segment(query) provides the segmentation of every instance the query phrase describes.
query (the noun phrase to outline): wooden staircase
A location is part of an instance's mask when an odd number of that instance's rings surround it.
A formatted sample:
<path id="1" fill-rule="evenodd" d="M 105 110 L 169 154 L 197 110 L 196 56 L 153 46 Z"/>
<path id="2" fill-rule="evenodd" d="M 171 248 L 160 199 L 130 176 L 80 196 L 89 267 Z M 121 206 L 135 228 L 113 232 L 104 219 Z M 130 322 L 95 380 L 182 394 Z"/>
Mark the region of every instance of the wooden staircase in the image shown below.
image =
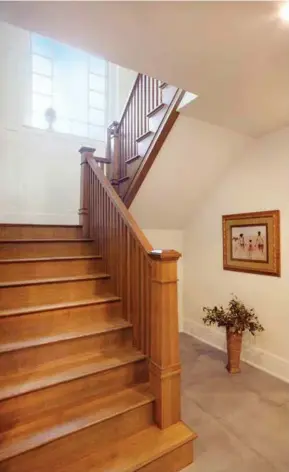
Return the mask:
<path id="1" fill-rule="evenodd" d="M 139 189 L 176 120 L 179 114 L 177 110 L 185 92 L 175 87 L 143 74 L 138 74 L 131 91 L 119 122 L 115 122 L 108 128 L 107 143 L 107 159 L 95 158 L 100 165 L 109 164 L 107 174 L 113 186 L 128 208 Z"/>
<path id="2" fill-rule="evenodd" d="M 82 151 L 82 179 L 81 226 L 0 225 L 0 373 L 0 472 L 87 472 L 91 471 L 108 472 L 176 472 L 191 463 L 193 456 L 192 440 L 196 437 L 180 420 L 180 399 L 176 294 L 176 261 L 179 255 L 173 251 L 153 252 L 139 229 L 93 159 L 89 152 Z"/>

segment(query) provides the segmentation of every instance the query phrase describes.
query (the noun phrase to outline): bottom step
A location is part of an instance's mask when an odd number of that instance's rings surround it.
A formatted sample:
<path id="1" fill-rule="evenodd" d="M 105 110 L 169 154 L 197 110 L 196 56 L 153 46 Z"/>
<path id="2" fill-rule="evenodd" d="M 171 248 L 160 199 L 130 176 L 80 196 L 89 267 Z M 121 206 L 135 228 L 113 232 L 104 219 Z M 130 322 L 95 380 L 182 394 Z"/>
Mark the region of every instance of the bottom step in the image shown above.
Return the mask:
<path id="1" fill-rule="evenodd" d="M 116 443 L 108 445 L 107 450 L 100 452 L 95 446 L 95 450 L 87 451 L 84 457 L 80 460 L 73 463 L 66 463 L 64 467 L 54 469 L 54 472 L 131 472 L 139 471 L 144 472 L 176 472 L 181 470 L 193 461 L 193 441 L 196 437 L 182 421 L 164 430 L 160 430 L 156 426 L 152 426 L 142 431 L 120 441 Z"/>

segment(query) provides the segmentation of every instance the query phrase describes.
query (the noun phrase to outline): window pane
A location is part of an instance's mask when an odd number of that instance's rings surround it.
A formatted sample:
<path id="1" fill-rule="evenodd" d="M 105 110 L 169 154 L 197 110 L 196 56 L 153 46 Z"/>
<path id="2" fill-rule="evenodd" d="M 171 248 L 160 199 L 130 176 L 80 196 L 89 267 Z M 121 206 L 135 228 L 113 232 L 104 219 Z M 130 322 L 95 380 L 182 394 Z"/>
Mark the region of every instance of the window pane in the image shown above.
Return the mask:
<path id="1" fill-rule="evenodd" d="M 88 126 L 89 130 L 88 137 L 92 139 L 103 141 L 104 141 L 105 137 L 105 132 L 104 127 L 90 125 Z"/>
<path id="2" fill-rule="evenodd" d="M 52 81 L 50 78 L 42 76 L 37 74 L 33 74 L 33 92 L 43 93 L 48 95 L 52 93 Z"/>
<path id="3" fill-rule="evenodd" d="M 45 119 L 44 115 L 42 113 L 36 112 L 34 111 L 32 115 L 32 126 L 37 128 L 44 129 L 48 129 L 48 124 Z"/>
<path id="4" fill-rule="evenodd" d="M 90 74 L 89 79 L 89 81 L 90 89 L 101 92 L 104 92 L 105 90 L 105 77 L 94 75 L 96 74 Z"/>
<path id="5" fill-rule="evenodd" d="M 69 120 L 68 120 L 64 118 L 56 118 L 55 124 L 54 122 L 53 125 L 53 130 L 58 132 L 65 133 L 70 133 L 71 131 L 71 126 Z"/>
<path id="6" fill-rule="evenodd" d="M 88 133 L 88 125 L 85 123 L 78 122 L 74 121 L 76 122 L 72 122 L 71 127 L 71 134 L 78 136 L 86 137 Z"/>
<path id="7" fill-rule="evenodd" d="M 106 75 L 106 62 L 104 59 L 92 56 L 90 56 L 89 61 L 90 67 L 90 71 L 95 74 L 100 75 Z"/>
<path id="8" fill-rule="evenodd" d="M 52 64 L 51 60 L 34 54 L 32 57 L 32 66 L 33 72 L 35 72 L 44 75 L 51 76 L 52 74 Z"/>
<path id="9" fill-rule="evenodd" d="M 104 111 L 91 108 L 90 107 L 89 114 L 89 123 L 96 125 L 104 125 L 105 121 Z"/>
<path id="10" fill-rule="evenodd" d="M 43 115 L 44 116 L 46 110 L 52 106 L 52 100 L 51 96 L 47 96 L 35 93 L 33 93 L 32 98 L 32 105 L 33 111 L 37 112 Z"/>
<path id="11" fill-rule="evenodd" d="M 91 91 L 90 90 L 89 99 L 89 105 L 92 107 L 100 109 L 104 109 L 105 107 L 105 98 L 103 94 L 97 92 Z"/>

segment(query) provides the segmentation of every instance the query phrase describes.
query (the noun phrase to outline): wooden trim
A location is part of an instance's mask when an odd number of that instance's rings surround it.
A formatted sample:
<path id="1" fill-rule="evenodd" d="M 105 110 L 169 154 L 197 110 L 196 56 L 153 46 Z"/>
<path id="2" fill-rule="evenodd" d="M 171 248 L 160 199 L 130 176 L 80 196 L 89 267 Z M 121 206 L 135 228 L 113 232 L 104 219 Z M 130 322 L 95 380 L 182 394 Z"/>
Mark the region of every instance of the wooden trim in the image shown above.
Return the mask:
<path id="1" fill-rule="evenodd" d="M 137 160 L 138 159 L 142 158 L 142 156 L 138 155 L 136 155 L 132 157 L 131 158 L 126 160 L 125 163 L 128 164 L 129 164 Z"/>
<path id="2" fill-rule="evenodd" d="M 108 180 L 101 170 L 98 167 L 92 158 L 88 156 L 88 163 L 91 168 L 101 183 L 106 189 L 107 193 L 113 202 L 114 206 L 117 208 L 119 212 L 126 222 L 134 234 L 136 238 L 145 251 L 149 252 L 153 250 L 153 248 L 141 230 L 123 202 L 117 194 Z"/>
<path id="3" fill-rule="evenodd" d="M 162 82 L 159 86 L 159 88 L 163 89 L 167 87 L 168 85 L 168 83 L 164 82 Z"/>
<path id="4" fill-rule="evenodd" d="M 107 158 L 105 158 L 93 156 L 94 160 L 99 163 L 106 164 L 110 164 L 112 163 L 111 159 Z"/>
<path id="5" fill-rule="evenodd" d="M 128 176 L 123 176 L 125 177 L 120 177 L 122 178 L 118 179 L 117 183 L 118 181 L 118 184 L 126 181 L 130 179 L 130 177 Z"/>
<path id="6" fill-rule="evenodd" d="M 136 141 L 139 142 L 140 142 L 146 138 L 153 134 L 153 132 L 149 130 L 150 131 L 148 131 L 141 135 L 136 138 Z"/>
<path id="7" fill-rule="evenodd" d="M 177 108 L 185 92 L 181 90 L 178 90 L 175 95 L 175 97 L 170 107 L 169 107 L 160 127 L 154 137 L 141 163 L 139 168 L 134 176 L 132 182 L 124 196 L 124 201 L 127 207 L 129 208 L 135 197 L 139 189 L 147 175 L 155 160 L 162 146 L 173 126 L 179 115 Z"/>
<path id="8" fill-rule="evenodd" d="M 165 103 L 160 103 L 159 105 L 150 111 L 147 115 L 148 119 L 149 118 L 153 116 L 159 111 L 163 109 L 166 105 Z"/>
<path id="9" fill-rule="evenodd" d="M 120 125 L 122 122 L 126 114 L 127 109 L 130 103 L 132 97 L 140 79 L 140 77 L 143 75 L 140 73 L 139 72 L 134 83 L 129 94 L 120 118 L 118 127 L 120 127 Z"/>

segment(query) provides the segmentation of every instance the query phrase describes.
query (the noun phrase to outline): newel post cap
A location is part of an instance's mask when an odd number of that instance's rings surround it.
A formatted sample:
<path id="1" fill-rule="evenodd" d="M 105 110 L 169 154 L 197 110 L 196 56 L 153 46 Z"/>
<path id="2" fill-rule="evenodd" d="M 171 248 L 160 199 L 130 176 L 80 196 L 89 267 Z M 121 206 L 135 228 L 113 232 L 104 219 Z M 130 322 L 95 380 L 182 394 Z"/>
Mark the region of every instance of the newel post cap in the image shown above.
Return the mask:
<path id="1" fill-rule="evenodd" d="M 181 257 L 181 253 L 180 253 L 177 251 L 169 249 L 155 249 L 157 250 L 152 250 L 149 254 L 152 259 L 160 261 L 176 261 Z"/>
<path id="2" fill-rule="evenodd" d="M 89 153 L 93 154 L 94 153 L 96 149 L 91 147 L 83 146 L 79 149 L 79 152 L 80 154 Z"/>

